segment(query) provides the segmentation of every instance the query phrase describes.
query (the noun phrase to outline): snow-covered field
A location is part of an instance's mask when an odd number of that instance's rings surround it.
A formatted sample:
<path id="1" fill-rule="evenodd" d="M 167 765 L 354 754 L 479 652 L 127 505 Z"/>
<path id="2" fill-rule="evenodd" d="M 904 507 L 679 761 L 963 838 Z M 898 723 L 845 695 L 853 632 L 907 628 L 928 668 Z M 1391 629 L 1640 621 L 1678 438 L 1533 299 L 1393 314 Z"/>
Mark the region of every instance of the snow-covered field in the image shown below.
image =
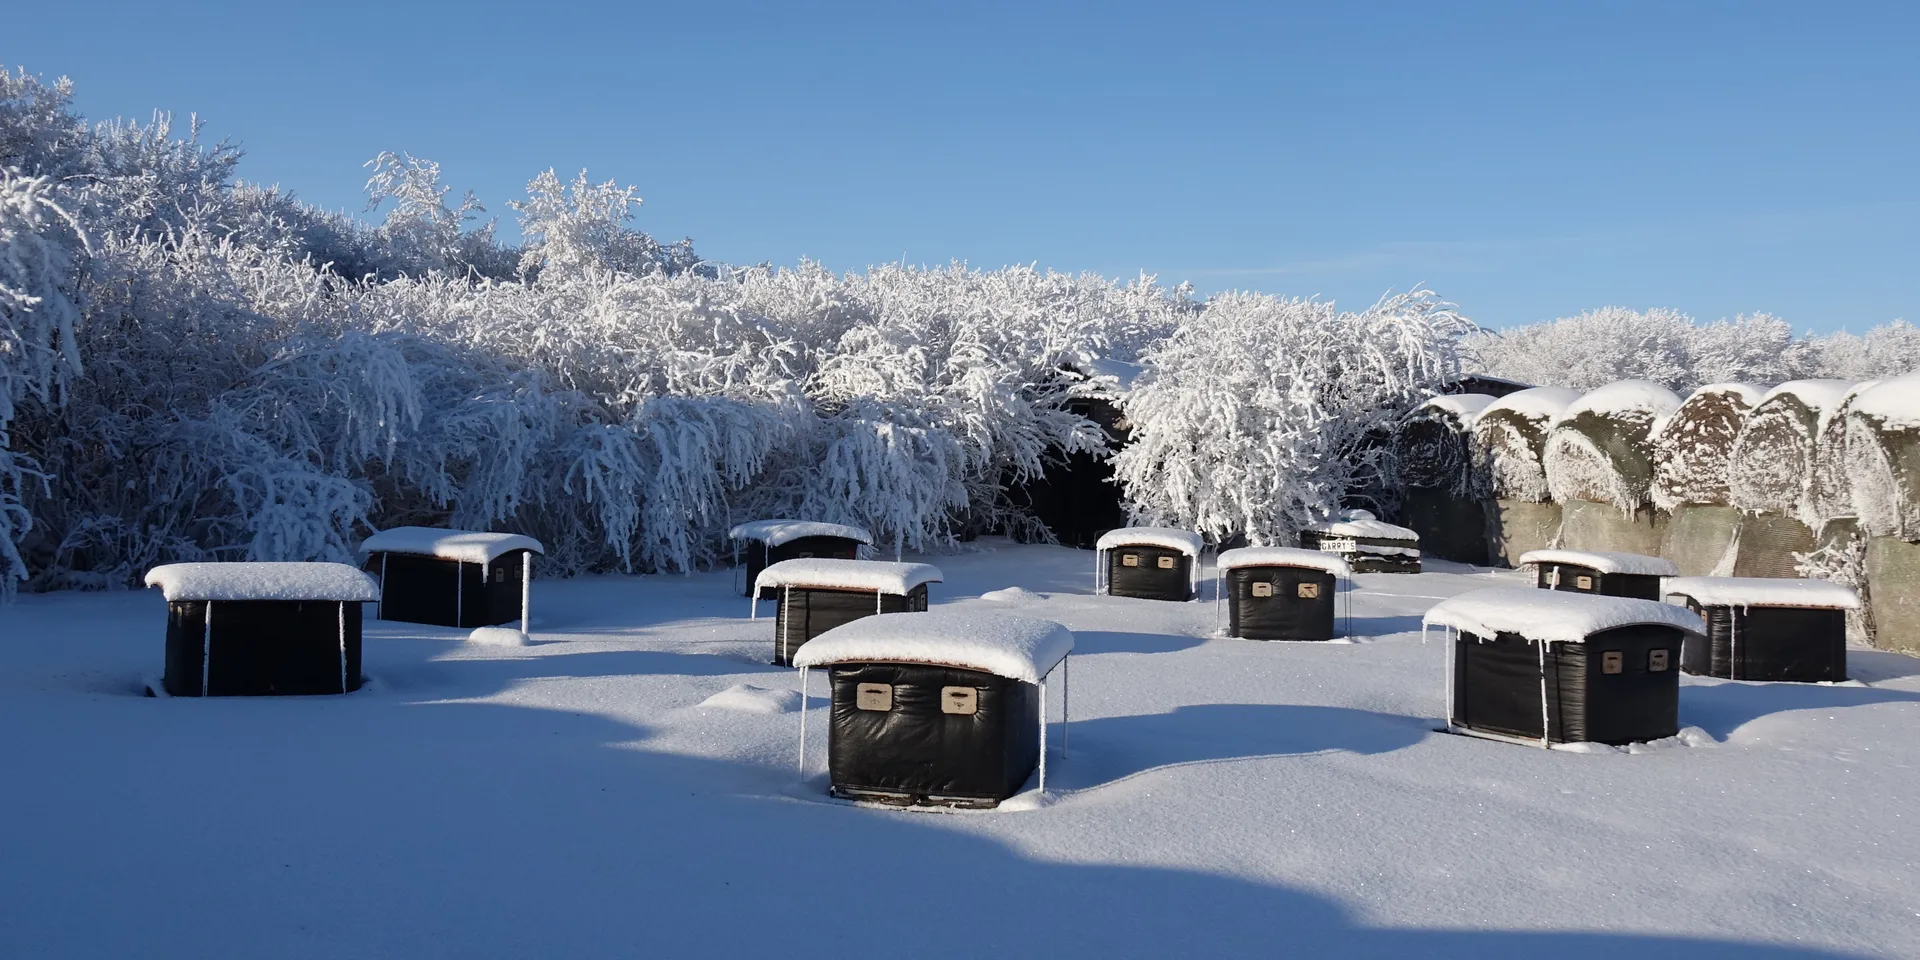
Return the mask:
<path id="1" fill-rule="evenodd" d="M 157 593 L 24 595 L 0 620 L 0 956 L 284 957 L 863 956 L 1741 957 L 1920 956 L 1920 660 L 1851 650 L 1854 684 L 1810 687 L 1685 679 L 1680 740 L 1639 750 L 1543 750 L 1441 734 L 1442 645 L 1419 643 L 1419 615 L 1442 597 L 1518 576 L 1439 564 L 1423 576 L 1361 575 L 1351 606 L 1359 643 L 1295 644 L 1213 639 L 1213 607 L 1090 596 L 1092 553 L 988 541 L 966 555 L 930 558 L 948 574 L 933 599 L 1055 619 L 1076 631 L 1070 753 L 1049 760 L 1049 796 L 990 812 L 944 813 L 862 808 L 826 799 L 819 723 L 806 779 L 795 781 L 797 673 L 769 667 L 771 621 L 751 622 L 729 573 L 536 582 L 534 644 L 464 643 L 466 632 L 368 620 L 367 690 L 342 698 L 179 700 L 138 695 L 162 664 L 163 606 Z"/>

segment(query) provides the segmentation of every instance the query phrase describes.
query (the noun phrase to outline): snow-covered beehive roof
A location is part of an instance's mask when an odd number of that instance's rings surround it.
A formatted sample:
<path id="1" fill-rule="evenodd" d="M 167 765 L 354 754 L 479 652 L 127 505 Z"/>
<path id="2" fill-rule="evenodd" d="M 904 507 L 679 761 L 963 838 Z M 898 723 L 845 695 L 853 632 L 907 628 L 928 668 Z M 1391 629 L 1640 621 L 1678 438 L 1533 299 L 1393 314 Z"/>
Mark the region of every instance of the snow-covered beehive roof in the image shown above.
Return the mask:
<path id="1" fill-rule="evenodd" d="M 1470 426 L 1479 415 L 1499 399 L 1487 394 L 1454 394 L 1431 397 L 1420 404 L 1413 410 L 1414 414 L 1429 410 L 1442 411 L 1450 415 L 1463 426 Z"/>
<path id="2" fill-rule="evenodd" d="M 1851 406 L 1855 414 L 1876 419 L 1883 429 L 1908 429 L 1920 426 L 1920 372 L 1883 380 L 1861 392 Z"/>
<path id="3" fill-rule="evenodd" d="M 863 528 L 842 524 L 784 519 L 769 519 L 740 524 L 728 531 L 730 539 L 762 541 L 769 546 L 777 546 L 797 539 L 820 536 L 850 539 L 865 544 L 873 543 L 871 534 Z"/>
<path id="4" fill-rule="evenodd" d="M 1176 528 L 1154 527 L 1128 527 L 1108 531 L 1096 541 L 1096 550 L 1102 551 L 1131 546 L 1150 546 L 1173 550 L 1198 558 L 1203 548 L 1203 539 L 1196 533 Z"/>
<path id="5" fill-rule="evenodd" d="M 1523 419 L 1533 421 L 1550 421 L 1556 418 L 1569 406 L 1581 397 L 1581 392 L 1570 388 L 1545 386 L 1521 390 L 1496 400 L 1482 409 L 1479 415 L 1483 417 L 1497 413 L 1509 413 Z"/>
<path id="6" fill-rule="evenodd" d="M 1635 625 L 1669 625 L 1696 635 L 1704 633 L 1702 617 L 1683 607 L 1647 600 L 1515 587 L 1496 587 L 1477 590 L 1445 600 L 1429 610 L 1422 621 L 1429 626 L 1444 626 L 1488 639 L 1509 632 L 1535 641 L 1579 643 L 1598 632 Z"/>
<path id="7" fill-rule="evenodd" d="M 359 547 L 360 554 L 389 553 L 425 556 L 462 562 L 487 564 L 508 553 L 518 550 L 527 550 L 537 554 L 544 554 L 544 547 L 538 540 L 524 535 L 409 526 L 402 526 L 379 532 L 365 539 Z"/>
<path id="8" fill-rule="evenodd" d="M 1225 551 L 1217 558 L 1217 566 L 1221 571 L 1250 567 L 1277 566 L 1312 568 L 1344 577 L 1352 576 L 1350 566 L 1338 556 L 1315 550 L 1280 547 L 1244 547 Z"/>
<path id="9" fill-rule="evenodd" d="M 1550 563 L 1587 567 L 1603 573 L 1670 577 L 1678 575 L 1679 571 L 1676 565 L 1665 559 L 1637 554 L 1616 552 L 1594 552 L 1558 549 L 1542 549 L 1525 552 L 1519 559 L 1521 565 Z"/>
<path id="10" fill-rule="evenodd" d="M 888 594 L 905 595 L 922 584 L 942 581 L 943 575 L 937 567 L 922 563 L 850 560 L 827 558 L 804 558 L 776 562 L 761 571 L 755 581 L 755 588 L 802 587 L 832 589 L 871 590 Z"/>
<path id="11" fill-rule="evenodd" d="M 1681 404 L 1681 399 L 1671 390 L 1659 384 L 1644 380 L 1623 380 L 1588 391 L 1566 406 L 1554 421 L 1556 425 L 1570 421 L 1584 413 L 1608 417 L 1637 413 L 1645 414 L 1652 419 L 1659 419 L 1672 413 Z"/>
<path id="12" fill-rule="evenodd" d="M 1059 623 L 1018 616 L 947 608 L 922 612 L 882 614 L 863 618 L 826 631 L 799 648 L 792 658 L 795 667 L 813 667 L 839 663 L 872 662 L 922 663 L 974 670 L 1035 684 L 1072 651 L 1074 635 Z"/>
<path id="13" fill-rule="evenodd" d="M 300 600 L 377 602 L 381 592 L 374 578 L 351 565 L 328 562 L 207 562 L 166 564 L 147 571 L 145 585 L 160 588 L 166 601 L 263 601 Z"/>
<path id="14" fill-rule="evenodd" d="M 1690 597 L 1702 606 L 1775 607 L 1817 608 L 1852 610 L 1861 606 L 1858 594 L 1849 587 L 1823 580 L 1778 578 L 1724 577 L 1682 577 L 1665 581 L 1665 595 Z"/>
<path id="15" fill-rule="evenodd" d="M 1365 514 L 1357 517 L 1331 520 L 1307 526 L 1305 530 L 1339 537 L 1359 537 L 1417 542 L 1419 538 L 1416 531 L 1375 519 L 1364 511 L 1349 511 L 1350 514 Z"/>

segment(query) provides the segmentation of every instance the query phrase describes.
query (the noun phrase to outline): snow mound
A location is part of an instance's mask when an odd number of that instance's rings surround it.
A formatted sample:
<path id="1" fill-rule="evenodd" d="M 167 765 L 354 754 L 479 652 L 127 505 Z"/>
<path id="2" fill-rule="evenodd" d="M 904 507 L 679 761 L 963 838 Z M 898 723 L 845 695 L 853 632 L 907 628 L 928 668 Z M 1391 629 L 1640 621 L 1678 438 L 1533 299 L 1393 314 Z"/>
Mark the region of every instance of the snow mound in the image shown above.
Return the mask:
<path id="1" fill-rule="evenodd" d="M 1015 586 L 986 592 L 980 595 L 980 599 L 995 602 L 1018 602 L 1041 601 L 1045 599 L 1042 595 L 1032 592 L 1020 587 Z"/>
<path id="2" fill-rule="evenodd" d="M 768 566 L 756 578 L 756 588 L 803 587 L 837 589 L 870 590 L 888 594 L 905 595 L 922 584 L 943 581 L 942 572 L 930 564 L 833 559 L 829 558 L 806 558 L 782 561 Z"/>
<path id="3" fill-rule="evenodd" d="M 1679 577 L 1664 582 L 1664 594 L 1688 597 L 1703 606 L 1764 606 L 1857 610 L 1861 606 L 1858 594 L 1849 587 L 1828 581 L 1807 579 L 1732 577 Z"/>
<path id="4" fill-rule="evenodd" d="M 1679 575 L 1678 567 L 1669 560 L 1637 554 L 1614 552 L 1594 552 L 1559 549 L 1541 549 L 1527 552 L 1518 559 L 1521 565 L 1550 563 L 1583 566 L 1605 573 L 1670 577 Z"/>
<path id="5" fill-rule="evenodd" d="M 869 545 L 873 542 L 871 534 L 863 528 L 844 524 L 783 519 L 770 519 L 741 524 L 729 530 L 729 538 L 737 540 L 757 540 L 774 547 L 800 538 L 822 536 L 850 539 Z"/>
<path id="6" fill-rule="evenodd" d="M 1427 612 L 1422 623 L 1428 626 L 1446 626 L 1467 634 L 1490 638 L 1509 632 L 1535 641 L 1580 643 L 1597 632 L 1634 625 L 1667 625 L 1697 635 L 1703 633 L 1703 618 L 1683 607 L 1653 601 L 1526 588 L 1496 587 L 1472 591 L 1441 602 Z"/>
<path id="7" fill-rule="evenodd" d="M 377 601 L 380 595 L 378 583 L 368 574 L 347 564 L 324 562 L 208 562 L 161 565 L 150 570 L 144 579 L 147 586 L 161 588 L 166 601 L 189 600 L 224 601 L 274 600 Z"/>
<path id="8" fill-rule="evenodd" d="M 424 556 L 470 563 L 487 564 L 512 551 L 525 550 L 544 555 L 544 548 L 540 541 L 525 535 L 409 526 L 384 530 L 369 537 L 360 544 L 359 553 L 363 556 L 379 553 L 393 553 Z"/>
<path id="9" fill-rule="evenodd" d="M 501 626 L 484 626 L 474 629 L 467 637 L 468 642 L 482 645 L 508 647 L 529 646 L 530 638 L 517 629 Z"/>
<path id="10" fill-rule="evenodd" d="M 1025 682 L 1037 682 L 1070 653 L 1075 643 L 1072 633 L 1058 623 L 1031 618 L 946 608 L 922 612 L 878 614 L 833 628 L 804 644 L 792 657 L 796 668 L 853 662 L 904 662 L 936 664 L 981 671 Z"/>
<path id="11" fill-rule="evenodd" d="M 1101 536 L 1096 543 L 1096 551 L 1103 551 L 1129 546 L 1151 546 L 1174 550 L 1196 558 L 1200 555 L 1204 543 L 1199 534 L 1182 529 L 1159 527 L 1128 527 L 1109 531 Z"/>
<path id="12" fill-rule="evenodd" d="M 702 708 L 724 709 L 738 712 L 770 715 L 794 712 L 800 708 L 802 699 L 798 691 L 769 689 L 743 683 L 731 686 L 703 700 L 698 706 Z"/>
<path id="13" fill-rule="evenodd" d="M 1342 577 L 1350 577 L 1353 573 L 1346 561 L 1336 555 L 1314 550 L 1279 547 L 1245 547 L 1225 551 L 1218 557 L 1217 566 L 1222 571 L 1247 567 L 1279 566 L 1288 567 L 1302 567 L 1320 570 Z"/>

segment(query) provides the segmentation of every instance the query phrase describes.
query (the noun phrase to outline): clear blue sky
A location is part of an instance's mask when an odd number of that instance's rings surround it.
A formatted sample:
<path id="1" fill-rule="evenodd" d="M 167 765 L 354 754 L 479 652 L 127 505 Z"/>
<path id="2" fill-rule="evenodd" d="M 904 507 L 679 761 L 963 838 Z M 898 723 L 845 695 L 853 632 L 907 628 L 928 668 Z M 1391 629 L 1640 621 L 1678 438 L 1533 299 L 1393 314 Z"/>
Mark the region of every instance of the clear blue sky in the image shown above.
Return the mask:
<path id="1" fill-rule="evenodd" d="M 1390 3 L 1085 5 L 889 4 L 457 4 L 409 11 L 390 4 L 97 3 L 21 3 L 0 17 L 0 62 L 76 79 L 78 107 L 90 117 L 193 111 L 246 148 L 245 178 L 282 184 L 327 207 L 361 209 L 362 161 L 387 148 L 438 160 L 455 190 L 472 189 L 510 228 L 509 200 L 545 167 L 638 185 L 646 201 L 637 224 L 665 240 L 691 235 L 703 255 L 734 262 L 818 260 L 840 271 L 883 261 L 1021 263 L 1126 276 L 1142 270 L 1211 291 L 1237 287 L 1358 302 L 1424 282 L 1490 326 L 1529 322 L 1606 304 L 1676 307 L 1705 319 L 1764 309 L 1820 331 L 1920 315 L 1920 3 Z"/>

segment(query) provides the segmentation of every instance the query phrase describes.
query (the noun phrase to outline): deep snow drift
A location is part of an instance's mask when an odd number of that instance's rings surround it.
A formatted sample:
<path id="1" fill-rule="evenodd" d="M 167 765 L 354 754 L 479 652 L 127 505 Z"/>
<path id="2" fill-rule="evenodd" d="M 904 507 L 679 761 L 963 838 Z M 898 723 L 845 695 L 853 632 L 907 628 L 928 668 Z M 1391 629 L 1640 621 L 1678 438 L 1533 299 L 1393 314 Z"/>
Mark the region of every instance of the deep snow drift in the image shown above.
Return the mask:
<path id="1" fill-rule="evenodd" d="M 933 603 L 1057 620 L 1074 631 L 1070 752 L 1055 729 L 1046 798 L 1023 795 L 998 812 L 936 813 L 866 808 L 828 800 L 817 739 L 804 782 L 795 782 L 797 672 L 767 666 L 772 624 L 750 621 L 732 573 L 535 581 L 531 646 L 466 643 L 467 631 L 367 620 L 367 689 L 344 697 L 197 700 L 140 698 L 141 679 L 160 671 L 165 608 L 157 593 L 28 595 L 0 614 L 0 956 L 290 957 L 845 956 L 877 950 L 904 956 L 1155 957 L 1213 955 L 1384 957 L 1779 957 L 1920 955 L 1920 659 L 1852 649 L 1854 683 L 1832 686 L 1683 680 L 1680 739 L 1630 750 L 1548 751 L 1439 733 L 1445 644 L 1418 642 L 1420 616 L 1442 598 L 1483 586 L 1525 584 L 1528 575 L 1429 562 L 1434 573 L 1354 577 L 1354 644 L 1215 640 L 1212 606 L 1092 596 L 1090 552 L 986 542 L 974 553 L 941 556 Z M 815 677 L 809 730 L 819 736 L 824 682 Z"/>

